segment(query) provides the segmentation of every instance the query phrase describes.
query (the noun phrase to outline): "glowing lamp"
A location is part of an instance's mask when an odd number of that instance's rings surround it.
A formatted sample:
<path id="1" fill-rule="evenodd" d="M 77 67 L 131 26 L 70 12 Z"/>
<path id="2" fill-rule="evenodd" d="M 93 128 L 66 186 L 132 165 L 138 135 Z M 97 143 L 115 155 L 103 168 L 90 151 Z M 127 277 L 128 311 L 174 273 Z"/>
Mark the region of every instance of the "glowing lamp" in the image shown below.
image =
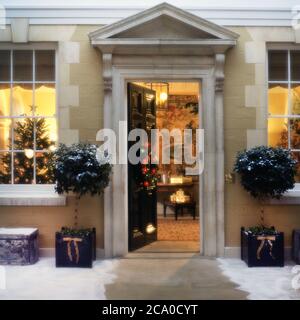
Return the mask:
<path id="1" fill-rule="evenodd" d="M 151 234 L 154 233 L 156 229 L 153 225 L 154 224 L 148 224 L 146 228 L 146 232 L 147 234 Z"/>
<path id="2" fill-rule="evenodd" d="M 168 94 L 165 92 L 161 92 L 160 95 L 160 100 L 161 102 L 165 102 L 168 98 Z"/>
<path id="3" fill-rule="evenodd" d="M 32 159 L 34 155 L 34 150 L 30 149 L 26 149 L 24 150 L 25 154 L 25 155 L 28 159 Z"/>
<path id="4" fill-rule="evenodd" d="M 182 189 L 180 189 L 175 192 L 175 193 L 170 196 L 170 200 L 173 202 L 180 203 L 185 203 L 190 201 L 191 199 L 189 195 L 186 195 Z"/>

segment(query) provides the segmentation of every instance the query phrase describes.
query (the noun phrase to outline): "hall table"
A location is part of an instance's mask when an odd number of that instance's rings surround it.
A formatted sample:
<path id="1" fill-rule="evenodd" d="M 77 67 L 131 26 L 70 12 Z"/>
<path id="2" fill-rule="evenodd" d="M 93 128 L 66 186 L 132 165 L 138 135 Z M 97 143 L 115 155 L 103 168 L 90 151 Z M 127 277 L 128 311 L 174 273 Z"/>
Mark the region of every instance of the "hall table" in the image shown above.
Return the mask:
<path id="1" fill-rule="evenodd" d="M 190 211 L 192 215 L 194 220 L 195 220 L 196 212 L 196 203 L 195 201 L 183 202 L 184 203 L 174 202 L 169 200 L 165 200 L 164 203 L 164 217 L 166 217 L 166 211 L 167 207 L 173 208 L 175 212 L 175 220 L 178 220 L 178 213 L 180 209 L 181 215 L 183 215 L 183 209 L 186 208 Z"/>
<path id="2" fill-rule="evenodd" d="M 174 191 L 175 190 L 179 188 L 186 189 L 191 189 L 194 187 L 195 183 L 196 182 L 182 183 L 166 183 L 158 182 L 157 185 L 157 192 L 161 193 L 165 192 L 169 193 Z"/>

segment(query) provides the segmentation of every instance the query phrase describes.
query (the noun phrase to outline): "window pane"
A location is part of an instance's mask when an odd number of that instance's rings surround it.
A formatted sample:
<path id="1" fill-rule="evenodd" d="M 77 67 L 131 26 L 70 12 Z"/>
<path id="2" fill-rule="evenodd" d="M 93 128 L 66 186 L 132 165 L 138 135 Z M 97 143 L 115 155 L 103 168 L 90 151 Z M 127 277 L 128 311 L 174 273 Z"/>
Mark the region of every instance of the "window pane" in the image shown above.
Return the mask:
<path id="1" fill-rule="evenodd" d="M 33 158 L 26 156 L 24 152 L 18 152 L 14 153 L 14 160 L 13 158 L 14 164 L 14 183 L 21 184 L 29 184 L 33 183 Z"/>
<path id="2" fill-rule="evenodd" d="M 42 50 L 38 51 L 35 51 L 35 59 L 36 81 L 54 81 L 55 79 L 55 52 L 52 50 Z"/>
<path id="3" fill-rule="evenodd" d="M 299 149 L 300 151 L 300 119 L 290 119 L 290 145 L 291 149 Z"/>
<path id="4" fill-rule="evenodd" d="M 32 84 L 15 84 L 14 86 L 13 84 L 12 95 L 12 113 L 14 116 L 27 115 L 29 116 L 32 115 L 33 97 L 33 89 Z"/>
<path id="5" fill-rule="evenodd" d="M 36 171 L 36 184 L 53 183 L 53 171 L 50 165 L 50 160 L 53 156 L 57 141 L 56 110 L 56 91 L 54 83 L 48 83 L 55 81 L 55 50 L 14 50 L 12 51 L 6 50 L 0 52 L 0 82 L 8 82 L 6 83 L 0 83 L 0 116 L 10 117 L 13 116 L 17 118 L 0 118 L 0 183 L 8 183 L 29 184 L 34 183 L 34 170 Z M 35 79 L 33 79 L 33 57 L 35 61 Z M 11 80 L 11 57 L 13 62 L 12 70 L 13 74 Z M 31 116 L 37 115 L 41 117 L 36 119 Z M 33 84 L 33 80 L 41 82 Z M 36 169 L 33 168 L 36 163 Z M 10 150 L 14 152 L 7 152 Z"/>
<path id="6" fill-rule="evenodd" d="M 11 131 L 11 119 L 0 119 L 0 150 L 9 150 L 11 149 L 10 145 Z"/>
<path id="7" fill-rule="evenodd" d="M 292 110 L 291 110 L 293 115 L 300 115 L 300 84 L 291 84 L 291 106 Z"/>
<path id="8" fill-rule="evenodd" d="M 0 116 L 8 116 L 10 113 L 10 101 L 11 91 L 10 84 L 0 84 Z"/>
<path id="9" fill-rule="evenodd" d="M 285 118 L 269 118 L 268 121 L 268 142 L 269 146 L 275 147 L 280 146 L 284 148 L 288 148 L 288 129 L 287 131 L 288 120 Z"/>
<path id="10" fill-rule="evenodd" d="M 55 85 L 53 84 L 36 84 L 35 91 L 35 113 L 36 115 L 47 116 L 55 116 L 56 96 Z"/>
<path id="11" fill-rule="evenodd" d="M 24 119 L 14 119 L 14 149 L 17 150 L 29 150 L 34 149 L 34 145 L 33 141 L 34 137 L 34 120 L 31 118 L 26 118 Z"/>
<path id="12" fill-rule="evenodd" d="M 15 50 L 17 51 L 13 51 L 13 81 L 32 81 L 33 79 L 33 52 L 28 50 Z"/>
<path id="13" fill-rule="evenodd" d="M 53 150 L 57 140 L 57 134 L 56 119 L 54 118 L 41 118 L 36 120 L 36 149 L 39 150 Z"/>
<path id="14" fill-rule="evenodd" d="M 3 184 L 7 184 L 11 183 L 11 153 L 5 152 L 7 153 L 0 153 L 0 183 Z"/>
<path id="15" fill-rule="evenodd" d="M 300 181 L 300 152 L 292 152 L 293 156 L 297 162 L 298 162 L 296 166 L 296 171 L 295 180 L 298 184 Z"/>
<path id="16" fill-rule="evenodd" d="M 10 81 L 10 51 L 2 51 L 1 49 L 0 54 L 0 81 Z"/>
<path id="17" fill-rule="evenodd" d="M 269 84 L 268 97 L 268 106 L 269 114 L 272 115 L 287 115 L 288 113 L 288 85 L 286 84 Z"/>
<path id="18" fill-rule="evenodd" d="M 268 55 L 269 65 L 269 80 L 272 81 L 287 81 L 288 79 L 288 52 L 286 51 L 269 51 Z"/>
<path id="19" fill-rule="evenodd" d="M 39 184 L 53 184 L 54 182 L 53 168 L 49 165 L 51 160 L 53 157 L 53 153 L 36 152 L 36 182 Z"/>
<path id="20" fill-rule="evenodd" d="M 300 51 L 292 51 L 290 52 L 291 66 L 291 80 L 294 81 L 300 81 Z"/>

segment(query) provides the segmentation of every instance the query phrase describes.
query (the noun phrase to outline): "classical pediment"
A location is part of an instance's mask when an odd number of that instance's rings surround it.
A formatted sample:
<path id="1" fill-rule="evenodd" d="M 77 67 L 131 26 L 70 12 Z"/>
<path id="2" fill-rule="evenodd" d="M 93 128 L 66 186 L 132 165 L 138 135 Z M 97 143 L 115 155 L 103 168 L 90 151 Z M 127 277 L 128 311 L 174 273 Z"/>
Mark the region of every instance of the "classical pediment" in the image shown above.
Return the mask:
<path id="1" fill-rule="evenodd" d="M 227 47 L 234 46 L 239 35 L 221 26 L 215 24 L 167 3 L 163 3 L 156 6 L 124 19 L 110 25 L 105 26 L 91 33 L 90 34 L 91 43 L 95 46 L 97 46 L 103 51 L 115 50 L 117 47 L 124 46 L 122 47 L 145 45 L 150 49 L 159 46 L 194 46 L 211 46 L 215 45 L 222 46 L 225 51 Z"/>
<path id="2" fill-rule="evenodd" d="M 216 36 L 200 29 L 190 25 L 182 22 L 168 15 L 165 14 L 139 25 L 121 32 L 110 37 L 111 38 L 118 38 L 122 39 L 127 38 L 139 38 L 141 37 L 147 39 L 213 39 L 217 38 Z"/>

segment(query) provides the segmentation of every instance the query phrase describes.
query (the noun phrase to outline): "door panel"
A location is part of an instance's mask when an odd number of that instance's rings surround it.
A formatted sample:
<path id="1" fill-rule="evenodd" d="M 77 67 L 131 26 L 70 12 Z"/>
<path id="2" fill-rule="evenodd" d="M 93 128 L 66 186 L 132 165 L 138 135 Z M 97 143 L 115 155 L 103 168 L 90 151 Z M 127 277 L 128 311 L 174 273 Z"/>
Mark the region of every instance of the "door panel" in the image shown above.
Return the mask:
<path id="1" fill-rule="evenodd" d="M 135 165 L 128 163 L 128 197 L 129 239 L 129 250 L 134 250 L 144 246 L 145 245 L 157 240 L 157 212 L 156 187 L 151 189 L 144 186 L 142 173 L 145 166 L 139 163 Z M 135 128 L 140 128 L 146 130 L 148 136 L 148 140 L 150 143 L 150 130 L 156 126 L 155 91 L 130 83 L 128 85 L 128 129 L 129 131 Z M 128 142 L 128 151 L 132 145 L 137 142 Z M 151 158 L 149 153 L 145 155 Z M 150 166 L 148 170 L 153 170 Z"/>

